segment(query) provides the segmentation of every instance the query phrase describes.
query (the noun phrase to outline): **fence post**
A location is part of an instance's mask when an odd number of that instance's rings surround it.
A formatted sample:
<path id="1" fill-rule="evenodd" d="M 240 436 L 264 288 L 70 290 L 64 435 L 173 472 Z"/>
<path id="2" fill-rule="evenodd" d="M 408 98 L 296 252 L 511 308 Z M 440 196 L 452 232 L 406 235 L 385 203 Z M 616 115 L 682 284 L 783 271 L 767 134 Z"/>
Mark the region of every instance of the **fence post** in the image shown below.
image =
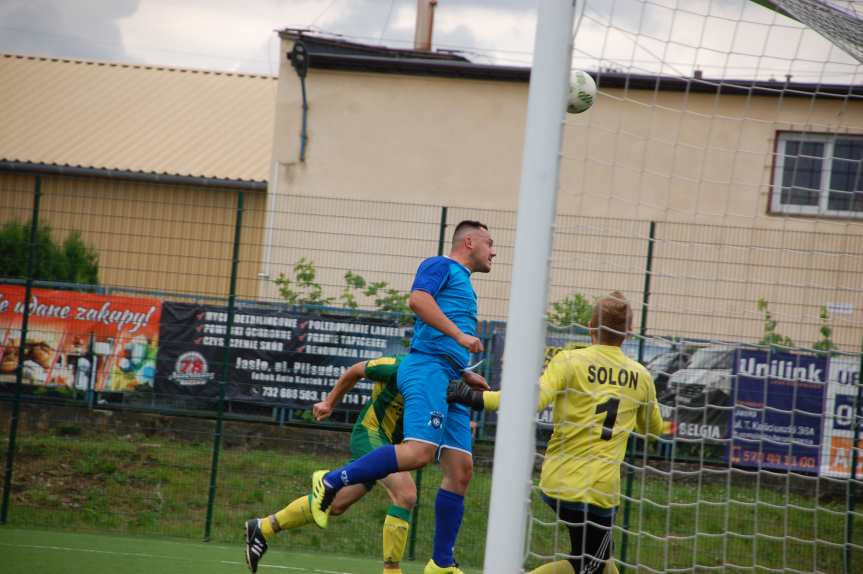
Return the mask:
<path id="1" fill-rule="evenodd" d="M 97 369 L 95 349 L 95 335 L 91 332 L 89 339 L 87 356 L 91 366 L 87 381 L 87 387 L 85 393 L 85 400 L 90 411 L 95 407 L 96 401 L 96 393 L 94 386 Z"/>
<path id="2" fill-rule="evenodd" d="M 21 392 L 23 368 L 29 319 L 35 261 L 38 255 L 36 248 L 36 240 L 41 198 L 41 176 L 35 176 L 33 205 L 31 222 L 29 250 L 27 261 L 27 271 L 25 289 L 23 314 L 20 335 L 18 362 L 16 369 L 15 389 L 10 420 L 8 443 L 5 465 L 2 504 L 0 508 L 0 524 L 6 524 L 8 515 L 10 497 L 12 488 L 13 462 L 16 446 L 18 423 L 20 412 Z"/>
<path id="3" fill-rule="evenodd" d="M 859 456 L 858 443 L 860 439 L 860 429 L 859 410 L 863 403 L 863 367 L 863 344 L 861 344 L 860 368 L 857 381 L 857 389 L 853 406 L 853 426 L 852 451 L 849 489 L 847 518 L 846 525 L 845 558 L 844 570 L 845 574 L 853 573 L 852 564 L 852 553 L 854 516 L 856 508 L 856 493 L 857 471 Z"/>
<path id="4" fill-rule="evenodd" d="M 650 293 L 656 225 L 655 221 L 650 221 L 647 251 L 646 266 L 642 303 L 642 308 L 639 335 L 638 361 L 643 364 L 644 350 L 644 345 L 647 329 L 648 308 Z M 627 556 L 628 542 L 628 534 L 632 504 L 631 500 L 634 472 L 632 468 L 634 460 L 634 452 L 637 441 L 630 435 L 628 442 L 626 490 L 624 502 L 623 532 L 621 539 L 621 560 L 624 564 Z M 620 571 L 625 573 L 626 569 L 625 565 L 621 565 Z M 645 443 L 643 448 L 647 448 Z"/>
<path id="5" fill-rule="evenodd" d="M 416 555 L 415 550 L 417 535 L 418 518 L 420 506 L 422 482 L 423 468 L 418 468 L 415 474 L 415 479 L 417 495 L 416 502 L 412 513 L 411 520 L 410 536 L 407 559 L 413 561 Z"/>
<path id="6" fill-rule="evenodd" d="M 483 321 L 483 333 L 484 357 L 485 362 L 482 368 L 482 373 L 486 380 L 490 380 L 492 372 L 492 366 L 495 349 L 494 348 L 494 325 L 488 321 Z M 476 436 L 477 439 L 484 439 L 486 436 L 486 412 L 483 408 L 479 413 L 479 418 Z"/>
<path id="7" fill-rule="evenodd" d="M 444 255 L 445 243 L 446 236 L 447 218 L 448 209 L 445 205 L 441 208 L 441 212 L 439 226 L 438 250 L 437 255 L 440 256 Z"/>
<path id="8" fill-rule="evenodd" d="M 647 330 L 648 308 L 650 295 L 654 248 L 656 221 L 651 221 L 649 227 L 649 231 L 647 255 L 642 304 L 641 316 L 639 334 L 639 342 L 638 361 L 643 363 L 644 353 L 644 344 Z"/>
<path id="9" fill-rule="evenodd" d="M 234 319 L 237 276 L 241 238 L 242 223 L 244 207 L 244 191 L 239 191 L 237 197 L 236 215 L 228 300 L 227 319 L 225 342 L 223 355 L 222 376 L 219 382 L 219 397 L 217 409 L 216 428 L 213 439 L 213 449 L 207 508 L 203 540 L 207 542 L 210 538 L 213 510 L 215 500 L 219 459 L 223 429 L 223 423 L 225 392 L 225 385 L 228 378 L 230 363 L 232 330 Z"/>

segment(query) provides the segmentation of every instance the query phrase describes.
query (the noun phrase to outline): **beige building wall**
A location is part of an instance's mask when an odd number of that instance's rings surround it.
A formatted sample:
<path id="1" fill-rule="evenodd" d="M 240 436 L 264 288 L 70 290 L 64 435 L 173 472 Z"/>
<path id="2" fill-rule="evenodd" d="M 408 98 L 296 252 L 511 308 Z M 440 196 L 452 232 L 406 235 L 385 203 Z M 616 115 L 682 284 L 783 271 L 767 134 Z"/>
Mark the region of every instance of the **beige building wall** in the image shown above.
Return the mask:
<path id="1" fill-rule="evenodd" d="M 50 225 L 54 239 L 61 242 L 71 231 L 79 231 L 85 243 L 95 249 L 99 256 L 99 282 L 105 287 L 174 293 L 195 297 L 224 297 L 228 296 L 238 190 L 138 182 L 92 177 L 43 176 L 39 222 Z M 237 292 L 240 298 L 254 298 L 257 290 L 259 258 L 266 201 L 264 192 L 245 191 Z M 29 221 L 32 213 L 35 176 L 0 172 L 1 224 L 9 220 Z"/>
<path id="2" fill-rule="evenodd" d="M 779 330 L 804 346 L 818 340 L 818 309 L 829 303 L 852 304 L 853 313 L 834 317 L 835 336 L 848 351 L 859 348 L 863 325 L 863 220 L 793 217 L 768 214 L 776 134 L 780 130 L 863 134 L 863 105 L 828 99 L 710 94 L 602 88 L 596 105 L 587 113 L 566 117 L 550 301 L 578 291 L 592 296 L 612 288 L 623 288 L 633 300 L 641 301 L 645 274 L 649 221 L 657 221 L 648 330 L 657 334 L 729 340 L 760 339 L 764 319 L 755 307 L 758 297 L 767 299 Z M 491 221 L 500 252 L 494 273 L 476 280 L 484 318 L 505 319 L 520 172 L 527 93 L 527 83 L 311 69 L 307 78 L 309 139 L 305 162 L 299 162 L 301 104 L 299 79 L 284 56 L 292 46 L 284 43 L 277 100 L 274 151 L 275 184 L 269 200 L 276 214 L 266 268 L 272 278 L 302 256 L 313 256 L 321 269 L 320 280 L 336 294 L 345 269 L 361 267 L 405 290 L 420 258 L 436 253 L 439 206 L 450 206 L 448 221 L 472 217 Z M 264 281 L 260 296 L 275 297 L 273 287 Z"/>

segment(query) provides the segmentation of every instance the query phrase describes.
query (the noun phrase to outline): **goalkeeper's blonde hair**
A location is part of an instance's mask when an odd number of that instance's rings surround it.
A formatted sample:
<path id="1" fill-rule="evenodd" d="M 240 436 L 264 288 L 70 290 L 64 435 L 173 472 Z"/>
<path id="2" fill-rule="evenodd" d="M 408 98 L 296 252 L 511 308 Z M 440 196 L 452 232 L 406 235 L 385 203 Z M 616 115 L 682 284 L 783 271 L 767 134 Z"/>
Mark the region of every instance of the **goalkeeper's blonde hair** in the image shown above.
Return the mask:
<path id="1" fill-rule="evenodd" d="M 598 339 L 601 344 L 616 345 L 620 346 L 631 329 L 632 323 L 632 312 L 630 304 L 621 291 L 615 290 L 597 300 L 594 306 L 589 328 L 598 330 Z"/>

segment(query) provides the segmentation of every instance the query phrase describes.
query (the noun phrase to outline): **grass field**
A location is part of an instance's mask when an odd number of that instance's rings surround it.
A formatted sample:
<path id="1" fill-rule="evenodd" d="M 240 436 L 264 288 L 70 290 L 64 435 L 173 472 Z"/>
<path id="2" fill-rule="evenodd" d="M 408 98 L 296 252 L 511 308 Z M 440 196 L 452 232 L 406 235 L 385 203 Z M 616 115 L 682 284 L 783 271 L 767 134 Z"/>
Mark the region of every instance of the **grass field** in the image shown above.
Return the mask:
<path id="1" fill-rule="evenodd" d="M 0 527 L 0 569 L 5 574 L 97 574 L 103 573 L 150 574 L 157 570 L 161 574 L 240 574 L 249 572 L 242 558 L 242 546 L 191 542 L 193 541 L 75 533 Z M 382 565 L 374 560 L 323 553 L 314 554 L 274 550 L 266 555 L 259 567 L 259 573 L 380 574 Z M 405 574 L 420 574 L 425 563 L 410 562 L 403 565 Z"/>
<path id="2" fill-rule="evenodd" d="M 27 435 L 20 437 L 9 525 L 0 529 L 20 537 L 34 529 L 52 528 L 41 542 L 27 541 L 30 546 L 64 546 L 55 542 L 70 532 L 92 533 L 91 550 L 101 548 L 100 535 L 144 536 L 144 544 L 175 544 L 231 562 L 241 560 L 243 520 L 273 512 L 308 491 L 311 471 L 340 464 L 344 455 L 319 453 L 285 429 L 283 435 L 249 446 L 229 446 L 221 454 L 210 544 L 196 544 L 203 536 L 212 448 L 203 433 L 200 441 L 138 436 L 87 436 Z M 842 492 L 826 495 L 822 484 L 811 477 L 714 470 L 700 472 L 682 465 L 638 472 L 633 493 L 627 561 L 658 571 L 673 570 L 699 572 L 726 566 L 731 572 L 790 568 L 803 572 L 843 572 L 844 544 L 848 516 Z M 345 516 L 333 519 L 327 532 L 310 526 L 280 534 L 272 545 L 274 556 L 286 557 L 279 564 L 293 568 L 301 553 L 369 557 L 351 568 L 332 566 L 332 571 L 353 572 L 377 571 L 381 542 L 381 528 L 388 500 L 382 489 L 376 488 Z M 484 551 L 491 469 L 478 465 L 466 501 L 466 513 L 455 556 L 466 566 L 480 567 Z M 535 499 L 528 566 L 535 565 L 568 548 L 568 539 L 546 507 Z M 436 466 L 423 472 L 415 557 L 420 565 L 430 556 L 433 531 L 433 501 L 441 476 Z M 856 548 L 863 546 L 863 520 L 859 518 L 854 533 Z M 135 543 L 127 538 L 109 538 L 132 554 Z M 863 553 L 855 549 L 853 561 L 863 572 Z M 15 562 L 27 557 L 27 546 L 14 551 Z M 617 529 L 615 554 L 622 555 L 622 537 Z M 333 441 L 344 441 L 344 434 L 328 433 Z M 94 560 L 100 559 L 97 552 L 80 552 Z M 164 542 L 164 538 L 184 539 L 190 542 Z"/>
<path id="3" fill-rule="evenodd" d="M 19 437 L 19 450 L 15 463 L 15 486 L 9 520 L 14 527 L 41 528 L 56 524 L 59 530 L 178 538 L 203 539 L 212 449 L 210 445 L 139 437 L 74 437 L 42 435 Z M 289 454 L 273 449 L 226 448 L 221 454 L 210 542 L 242 544 L 242 524 L 248 518 L 272 513 L 309 491 L 311 472 L 320 468 L 330 468 L 345 462 L 345 454 L 325 455 L 303 452 Z M 344 516 L 333 518 L 326 532 L 310 526 L 279 535 L 272 545 L 273 549 L 296 549 L 306 552 L 334 552 L 345 555 L 376 557 L 381 553 L 381 530 L 389 500 L 383 489 L 377 487 Z M 489 483 L 487 475 L 475 485 L 478 496 L 467 498 L 467 511 L 460 540 L 466 551 L 457 553 L 457 560 L 479 564 L 482 556 L 474 553 L 484 545 Z M 430 558 L 434 525 L 432 503 L 441 477 L 436 466 L 424 474 L 415 548 L 417 561 Z M 342 442 L 346 437 L 340 433 L 328 433 L 334 441 Z M 296 445 L 301 452 L 312 445 Z"/>

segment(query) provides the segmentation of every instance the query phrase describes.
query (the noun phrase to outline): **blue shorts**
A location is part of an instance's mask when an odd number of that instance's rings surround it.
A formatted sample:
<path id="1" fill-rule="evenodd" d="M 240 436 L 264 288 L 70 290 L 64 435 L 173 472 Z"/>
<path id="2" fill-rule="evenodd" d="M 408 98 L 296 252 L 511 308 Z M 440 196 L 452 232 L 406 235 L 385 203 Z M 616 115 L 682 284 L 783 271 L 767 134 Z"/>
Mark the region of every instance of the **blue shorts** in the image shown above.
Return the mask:
<path id="1" fill-rule="evenodd" d="M 413 351 L 401 363 L 398 370 L 398 388 L 404 399 L 404 441 L 412 440 L 433 444 L 442 448 L 450 448 L 472 454 L 472 438 L 470 426 L 470 409 L 460 404 L 448 404 L 446 400 L 447 387 L 450 380 L 460 378 L 460 374 L 445 358 Z"/>

